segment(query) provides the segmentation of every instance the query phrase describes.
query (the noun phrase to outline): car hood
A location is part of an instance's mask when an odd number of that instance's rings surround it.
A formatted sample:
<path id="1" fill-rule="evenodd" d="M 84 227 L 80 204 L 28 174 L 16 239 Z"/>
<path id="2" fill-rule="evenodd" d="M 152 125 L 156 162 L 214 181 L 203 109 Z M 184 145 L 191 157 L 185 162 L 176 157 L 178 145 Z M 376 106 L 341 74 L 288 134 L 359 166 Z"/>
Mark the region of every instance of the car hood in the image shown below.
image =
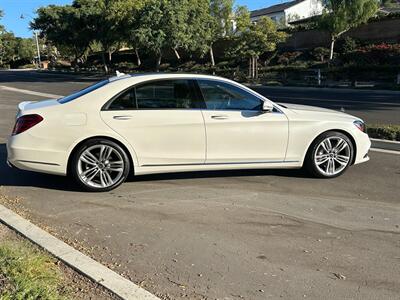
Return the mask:
<path id="1" fill-rule="evenodd" d="M 332 115 L 330 116 L 334 117 L 353 119 L 361 119 L 359 118 L 343 112 L 319 107 L 304 105 L 295 104 L 287 103 L 280 103 L 279 105 L 296 113 L 302 114 L 303 113 L 311 113 L 320 114 L 323 116 Z"/>

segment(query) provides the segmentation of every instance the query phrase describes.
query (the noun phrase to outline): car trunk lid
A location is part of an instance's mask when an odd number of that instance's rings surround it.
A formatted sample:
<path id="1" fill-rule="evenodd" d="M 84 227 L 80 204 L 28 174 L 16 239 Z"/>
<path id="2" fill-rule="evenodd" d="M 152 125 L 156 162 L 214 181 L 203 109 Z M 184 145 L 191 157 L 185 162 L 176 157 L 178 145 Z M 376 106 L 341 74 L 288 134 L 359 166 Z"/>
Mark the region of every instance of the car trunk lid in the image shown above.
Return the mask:
<path id="1" fill-rule="evenodd" d="M 25 101 L 18 104 L 18 108 L 16 117 L 18 118 L 20 116 L 29 112 L 47 107 L 58 105 L 61 105 L 58 101 L 54 99 L 49 99 L 51 100 L 33 101 Z"/>

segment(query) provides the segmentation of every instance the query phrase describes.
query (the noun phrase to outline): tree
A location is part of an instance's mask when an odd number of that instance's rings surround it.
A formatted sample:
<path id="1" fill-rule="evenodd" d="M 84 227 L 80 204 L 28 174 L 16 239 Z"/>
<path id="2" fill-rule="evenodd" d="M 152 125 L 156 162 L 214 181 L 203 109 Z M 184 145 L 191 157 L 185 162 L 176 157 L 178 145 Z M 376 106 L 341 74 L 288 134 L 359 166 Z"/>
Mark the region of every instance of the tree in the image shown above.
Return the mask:
<path id="1" fill-rule="evenodd" d="M 35 55 L 35 44 L 33 38 L 23 38 L 17 37 L 11 32 L 6 31 L 4 27 L 0 23 L 0 65 L 6 63 L 10 63 L 17 60 L 27 60 L 32 61 Z M 0 20 L 3 15 L 3 13 L 0 9 Z"/>
<path id="2" fill-rule="evenodd" d="M 80 18 L 87 29 L 91 29 L 92 36 L 93 40 L 98 41 L 102 46 L 102 51 L 101 55 L 105 72 L 108 73 L 108 67 L 105 55 L 106 52 L 108 55 L 108 61 L 112 61 L 112 53 L 116 51 L 122 41 L 122 36 L 120 32 L 122 18 L 120 15 L 122 9 L 126 9 L 121 4 L 122 0 L 74 0 L 72 5 L 76 10 L 80 12 Z"/>
<path id="3" fill-rule="evenodd" d="M 215 66 L 214 50 L 213 49 L 214 43 L 221 38 L 229 36 L 233 31 L 233 24 L 232 20 L 233 14 L 233 0 L 210 0 L 210 13 L 211 17 L 208 25 L 211 31 L 209 37 L 209 48 L 210 58 L 212 66 Z"/>
<path id="4" fill-rule="evenodd" d="M 163 52 L 166 46 L 167 36 L 165 29 L 164 7 L 167 0 L 156 1 L 158 0 L 151 0 L 140 10 L 138 18 L 140 19 L 140 27 L 137 28 L 134 33 L 139 39 L 141 45 L 147 45 L 147 49 L 152 52 L 156 55 L 156 69 L 158 70 L 161 64 Z"/>
<path id="5" fill-rule="evenodd" d="M 35 42 L 33 38 L 23 38 L 17 37 L 16 40 L 16 47 L 15 52 L 18 58 L 19 59 L 32 61 L 36 54 L 36 46 Z"/>
<path id="6" fill-rule="evenodd" d="M 397 0 L 382 0 L 381 3 L 383 7 L 390 8 L 400 8 L 400 2 Z"/>
<path id="7" fill-rule="evenodd" d="M 68 55 L 72 55 L 75 63 L 88 51 L 88 49 L 94 38 L 95 28 L 88 26 L 84 18 L 85 12 L 78 7 L 73 5 L 62 6 L 50 5 L 46 7 L 42 7 L 37 10 L 38 15 L 31 23 L 31 28 L 35 30 L 40 30 L 42 38 L 44 36 L 58 48 L 64 50 Z"/>
<path id="8" fill-rule="evenodd" d="M 8 32 L 4 30 L 0 34 L 0 65 L 13 61 L 18 58 L 17 57 L 15 50 L 16 48 L 17 42 L 16 38 L 12 32 Z"/>
<path id="9" fill-rule="evenodd" d="M 4 36 L 6 32 L 4 26 L 0 24 L 0 67 L 3 63 L 4 59 L 3 60 L 4 54 Z M 0 21 L 3 16 L 3 12 L 4 11 L 0 10 Z"/>
<path id="10" fill-rule="evenodd" d="M 124 37 L 124 39 L 127 45 L 133 47 L 135 51 L 137 61 L 137 65 L 140 66 L 142 62 L 139 53 L 141 48 L 147 47 L 144 43 L 147 37 L 141 35 L 141 32 L 138 31 L 139 28 L 141 28 L 140 12 L 143 7 L 145 3 L 144 1 L 141 6 L 136 7 L 136 9 L 129 14 L 125 15 L 126 19 L 122 21 L 125 24 L 124 29 L 121 33 Z"/>
<path id="11" fill-rule="evenodd" d="M 206 25 L 203 19 L 207 17 L 208 7 L 208 0 L 201 0 L 194 3 L 189 0 L 149 0 L 142 8 L 139 12 L 137 19 L 140 20 L 140 25 L 134 30 L 133 35 L 137 40 L 139 45 L 145 45 L 156 57 L 156 69 L 159 70 L 164 52 L 168 50 L 172 50 L 179 61 L 181 59 L 179 51 L 182 49 L 195 51 L 196 50 L 202 51 L 205 47 L 206 36 L 210 36 Z"/>
<path id="12" fill-rule="evenodd" d="M 190 3 L 190 8 L 188 14 L 187 24 L 188 34 L 188 50 L 192 52 L 197 52 L 203 57 L 209 50 L 209 42 L 212 38 L 212 29 L 209 25 L 212 21 L 212 17 L 210 14 L 210 0 L 198 0 Z"/>
<path id="13" fill-rule="evenodd" d="M 377 13 L 379 5 L 379 0 L 324 0 L 325 10 L 319 21 L 319 26 L 320 28 L 329 32 L 331 41 L 330 50 L 330 60 L 333 60 L 335 43 L 342 35 L 351 29 L 365 23 L 373 16 Z"/>
<path id="14" fill-rule="evenodd" d="M 245 9 L 241 8 L 240 10 L 237 10 L 237 32 L 235 36 L 235 45 L 231 51 L 231 55 L 248 58 L 249 62 L 249 78 L 257 78 L 258 76 L 257 72 L 258 68 L 258 58 L 267 52 L 275 51 L 278 43 L 284 42 L 287 37 L 286 33 L 282 31 L 278 31 L 277 27 L 274 21 L 267 17 L 262 17 L 255 23 L 251 22 L 249 13 Z"/>

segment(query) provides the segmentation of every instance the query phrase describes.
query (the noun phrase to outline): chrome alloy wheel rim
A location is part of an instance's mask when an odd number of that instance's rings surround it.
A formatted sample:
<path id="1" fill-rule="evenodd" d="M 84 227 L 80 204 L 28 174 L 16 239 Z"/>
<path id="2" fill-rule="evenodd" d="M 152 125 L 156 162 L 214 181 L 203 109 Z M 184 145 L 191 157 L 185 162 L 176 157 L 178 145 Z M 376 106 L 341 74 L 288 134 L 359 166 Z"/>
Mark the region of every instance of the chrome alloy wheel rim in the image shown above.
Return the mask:
<path id="1" fill-rule="evenodd" d="M 315 152 L 314 161 L 318 169 L 321 173 L 325 175 L 332 176 L 338 174 L 344 170 L 350 162 L 351 154 L 351 150 L 350 146 L 347 141 L 340 137 L 328 137 L 321 142 L 318 146 Z"/>
<path id="2" fill-rule="evenodd" d="M 111 186 L 120 180 L 123 175 L 124 169 L 124 162 L 121 154 L 114 148 L 108 145 L 95 145 L 88 148 L 80 155 L 77 168 L 80 179 L 89 186 L 99 188 L 106 188 Z"/>

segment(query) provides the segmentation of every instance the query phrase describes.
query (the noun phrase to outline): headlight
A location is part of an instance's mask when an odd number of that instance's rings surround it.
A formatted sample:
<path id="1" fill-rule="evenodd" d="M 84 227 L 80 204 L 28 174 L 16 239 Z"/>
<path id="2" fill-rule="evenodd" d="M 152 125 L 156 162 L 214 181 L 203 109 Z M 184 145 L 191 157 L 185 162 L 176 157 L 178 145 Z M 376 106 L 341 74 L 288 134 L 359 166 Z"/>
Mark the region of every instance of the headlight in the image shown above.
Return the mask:
<path id="1" fill-rule="evenodd" d="M 357 120 L 352 123 L 361 131 L 365 133 L 366 131 L 366 126 L 364 122 L 360 120 Z"/>

